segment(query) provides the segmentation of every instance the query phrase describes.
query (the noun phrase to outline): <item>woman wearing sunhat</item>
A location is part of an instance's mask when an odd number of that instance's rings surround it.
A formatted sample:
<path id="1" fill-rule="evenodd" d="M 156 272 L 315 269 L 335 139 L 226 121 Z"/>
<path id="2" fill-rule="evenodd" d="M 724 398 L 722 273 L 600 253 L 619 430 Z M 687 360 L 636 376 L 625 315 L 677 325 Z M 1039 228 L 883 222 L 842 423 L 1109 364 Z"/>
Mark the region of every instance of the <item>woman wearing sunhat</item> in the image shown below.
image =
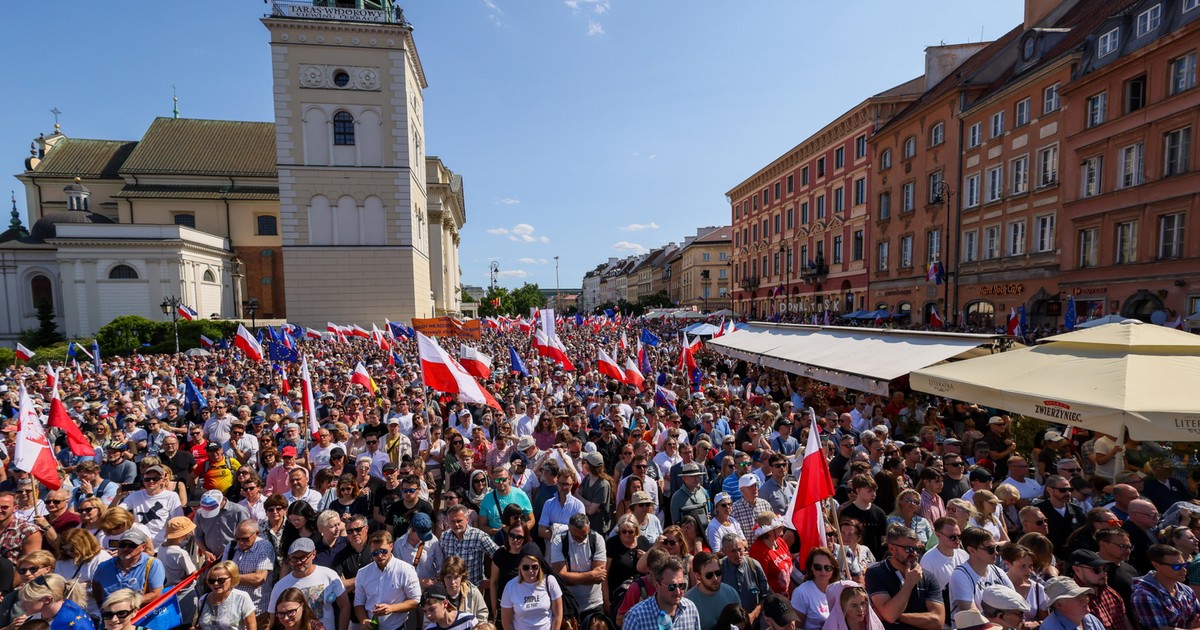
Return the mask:
<path id="1" fill-rule="evenodd" d="M 163 546 L 158 550 L 157 557 L 162 561 L 165 572 L 165 584 L 177 584 L 197 570 L 196 565 L 186 547 L 196 528 L 195 522 L 186 517 L 178 516 L 169 520 L 166 527 L 166 536 Z M 181 590 L 177 597 L 180 607 L 181 618 L 187 620 L 193 619 L 195 612 L 194 582 Z"/>
<path id="2" fill-rule="evenodd" d="M 754 541 L 749 550 L 750 557 L 758 561 L 765 571 L 771 590 L 786 597 L 790 595 L 790 585 L 793 560 L 786 544 L 780 537 L 784 522 L 772 512 L 758 514 Z"/>

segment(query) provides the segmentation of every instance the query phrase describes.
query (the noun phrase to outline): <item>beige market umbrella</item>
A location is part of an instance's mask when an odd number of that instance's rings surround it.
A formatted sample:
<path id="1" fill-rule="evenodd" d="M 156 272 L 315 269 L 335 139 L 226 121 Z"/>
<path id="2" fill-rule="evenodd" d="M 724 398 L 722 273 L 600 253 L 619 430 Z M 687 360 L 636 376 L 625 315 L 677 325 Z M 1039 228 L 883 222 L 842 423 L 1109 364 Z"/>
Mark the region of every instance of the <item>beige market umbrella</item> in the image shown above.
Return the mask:
<path id="1" fill-rule="evenodd" d="M 1056 423 L 1073 425 L 1119 437 L 1126 428 L 1133 440 L 1200 441 L 1200 336 L 1163 326 L 1133 321 L 1125 321 L 1048 337 L 1041 345 L 912 371 L 909 383 L 916 390 L 979 404 Z"/>

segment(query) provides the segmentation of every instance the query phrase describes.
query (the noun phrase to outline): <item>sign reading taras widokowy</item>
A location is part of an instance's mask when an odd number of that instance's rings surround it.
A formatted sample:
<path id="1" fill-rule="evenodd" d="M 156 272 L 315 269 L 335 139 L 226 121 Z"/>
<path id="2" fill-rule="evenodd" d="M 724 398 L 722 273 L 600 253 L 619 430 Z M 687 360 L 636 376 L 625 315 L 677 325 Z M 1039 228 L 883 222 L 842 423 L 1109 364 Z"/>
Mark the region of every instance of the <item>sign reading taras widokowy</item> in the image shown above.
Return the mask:
<path id="1" fill-rule="evenodd" d="M 412 321 L 412 327 L 417 331 L 427 336 L 434 337 L 456 337 L 475 340 L 481 339 L 481 321 L 477 319 L 462 321 L 455 318 L 442 316 L 444 317 L 427 318 L 421 319 L 416 317 Z"/>

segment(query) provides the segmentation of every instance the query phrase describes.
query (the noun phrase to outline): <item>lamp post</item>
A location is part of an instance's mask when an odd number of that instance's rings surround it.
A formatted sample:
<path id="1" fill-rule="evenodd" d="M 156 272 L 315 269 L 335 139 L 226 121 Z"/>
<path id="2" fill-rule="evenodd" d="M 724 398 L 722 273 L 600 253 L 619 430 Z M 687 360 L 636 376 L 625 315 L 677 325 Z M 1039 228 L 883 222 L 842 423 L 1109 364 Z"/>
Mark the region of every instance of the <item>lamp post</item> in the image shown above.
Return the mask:
<path id="1" fill-rule="evenodd" d="M 560 293 L 559 270 L 559 256 L 554 256 L 555 264 L 556 283 L 555 302 L 555 307 L 556 313 L 561 312 Z"/>
<path id="2" fill-rule="evenodd" d="M 177 355 L 180 351 L 180 347 L 178 331 L 178 307 L 182 304 L 182 300 L 172 295 L 164 298 L 160 306 L 164 315 L 170 315 L 172 320 L 174 333 L 175 351 Z"/>
<path id="3" fill-rule="evenodd" d="M 251 298 L 243 302 L 243 308 L 249 315 L 252 321 L 252 329 L 256 328 L 256 323 L 255 314 L 259 307 L 259 302 L 257 298 Z"/>
<path id="4" fill-rule="evenodd" d="M 951 226 L 950 218 L 951 210 L 950 198 L 953 194 L 947 181 L 941 180 L 933 188 L 934 197 L 930 200 L 932 205 L 944 205 L 946 209 L 946 228 L 945 249 L 938 262 L 942 263 L 942 272 L 945 276 L 944 303 L 945 317 L 947 321 L 954 321 L 956 308 L 950 304 L 950 280 L 952 273 L 956 278 L 956 272 L 951 272 L 944 261 L 948 261 Z"/>
<path id="5" fill-rule="evenodd" d="M 786 242 L 781 242 L 779 250 L 781 257 L 781 263 L 784 268 L 784 275 L 785 279 L 784 286 L 784 298 L 783 302 L 786 306 L 790 290 L 787 285 L 790 283 L 790 259 L 791 249 Z"/>

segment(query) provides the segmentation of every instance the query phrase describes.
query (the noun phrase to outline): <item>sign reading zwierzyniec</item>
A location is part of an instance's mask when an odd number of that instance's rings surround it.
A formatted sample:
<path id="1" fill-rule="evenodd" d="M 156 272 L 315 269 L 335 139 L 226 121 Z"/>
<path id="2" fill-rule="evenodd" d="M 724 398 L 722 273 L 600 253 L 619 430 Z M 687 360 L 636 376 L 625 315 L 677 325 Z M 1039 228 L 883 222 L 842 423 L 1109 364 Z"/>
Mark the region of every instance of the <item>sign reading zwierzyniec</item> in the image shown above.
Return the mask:
<path id="1" fill-rule="evenodd" d="M 387 15 L 384 11 L 365 9 L 322 7 L 306 5 L 285 5 L 287 13 L 290 17 L 344 21 L 374 22 L 383 23 L 387 22 Z"/>

